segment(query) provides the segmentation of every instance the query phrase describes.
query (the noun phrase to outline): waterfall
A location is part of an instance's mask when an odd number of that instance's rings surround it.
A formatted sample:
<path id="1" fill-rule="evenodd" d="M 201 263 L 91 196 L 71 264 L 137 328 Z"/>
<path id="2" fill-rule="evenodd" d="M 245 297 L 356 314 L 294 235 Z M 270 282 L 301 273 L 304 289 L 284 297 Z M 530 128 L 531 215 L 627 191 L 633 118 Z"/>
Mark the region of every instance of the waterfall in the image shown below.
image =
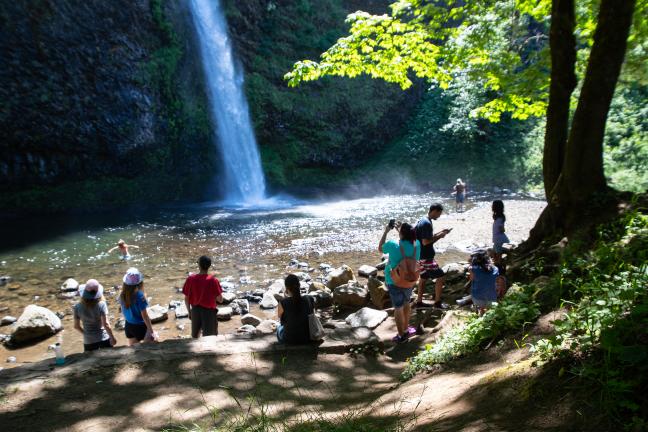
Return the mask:
<path id="1" fill-rule="evenodd" d="M 217 140 L 220 154 L 224 164 L 223 182 L 226 204 L 254 204 L 263 201 L 265 197 L 265 181 L 258 149 L 251 123 L 247 102 L 243 90 L 243 74 L 237 67 L 232 50 L 225 20 L 221 9 L 220 0 L 191 0 L 191 13 L 197 32 L 206 80 L 207 90 L 212 118 L 217 127 Z"/>

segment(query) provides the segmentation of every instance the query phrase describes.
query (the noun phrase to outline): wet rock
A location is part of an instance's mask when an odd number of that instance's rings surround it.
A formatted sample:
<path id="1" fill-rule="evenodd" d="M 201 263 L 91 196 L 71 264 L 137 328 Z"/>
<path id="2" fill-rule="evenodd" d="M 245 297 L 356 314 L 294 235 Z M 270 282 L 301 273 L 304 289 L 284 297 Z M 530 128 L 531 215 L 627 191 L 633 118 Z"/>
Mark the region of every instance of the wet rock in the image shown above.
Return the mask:
<path id="1" fill-rule="evenodd" d="M 260 306 L 263 309 L 272 309 L 277 307 L 278 306 L 278 302 L 275 297 L 275 295 L 269 292 L 265 293 L 262 299 Z"/>
<path id="2" fill-rule="evenodd" d="M 69 278 L 61 285 L 60 289 L 62 292 L 66 292 L 77 291 L 79 287 L 79 283 L 74 279 L 73 278 Z"/>
<path id="3" fill-rule="evenodd" d="M 17 321 L 17 318 L 16 318 L 12 316 L 4 316 L 0 321 L 0 326 L 4 326 L 12 324 Z"/>
<path id="4" fill-rule="evenodd" d="M 243 325 L 237 329 L 237 333 L 252 335 L 254 335 L 258 333 L 257 329 L 254 326 L 250 325 Z"/>
<path id="5" fill-rule="evenodd" d="M 12 278 L 9 276 L 0 276 L 0 286 L 3 286 L 7 284 L 12 281 Z"/>
<path id="6" fill-rule="evenodd" d="M 231 319 L 233 312 L 231 307 L 226 306 L 224 307 L 219 307 L 217 313 L 217 320 L 222 321 L 226 321 Z"/>
<path id="7" fill-rule="evenodd" d="M 257 289 L 253 291 L 252 292 L 251 294 L 255 296 L 259 296 L 261 297 L 265 294 L 266 290 L 261 289 Z"/>
<path id="8" fill-rule="evenodd" d="M 123 318 L 118 318 L 115 324 L 115 328 L 119 330 L 123 330 L 125 327 L 125 319 Z"/>
<path id="9" fill-rule="evenodd" d="M 168 310 L 166 307 L 156 304 L 155 306 L 149 307 L 147 311 L 150 319 L 152 323 L 156 323 L 164 321 L 168 319 Z"/>
<path id="10" fill-rule="evenodd" d="M 309 268 L 309 264 L 306 262 L 299 262 L 297 265 L 297 267 L 301 270 L 307 270 Z"/>
<path id="11" fill-rule="evenodd" d="M 250 314 L 247 314 L 241 317 L 241 323 L 244 325 L 251 325 L 255 327 L 262 323 L 262 319 L 254 315 Z"/>
<path id="12" fill-rule="evenodd" d="M 327 277 L 327 282 L 326 284 L 329 289 L 334 289 L 342 285 L 346 284 L 350 281 L 355 279 L 352 269 L 348 265 L 343 265 L 330 273 Z"/>
<path id="13" fill-rule="evenodd" d="M 371 329 L 375 328 L 385 320 L 388 316 L 387 312 L 385 311 L 373 309 L 368 307 L 364 307 L 358 311 L 348 316 L 345 321 L 348 324 L 353 328 L 362 327 L 367 327 Z"/>
<path id="14" fill-rule="evenodd" d="M 234 283 L 225 281 L 222 281 L 220 282 L 222 290 L 225 292 L 232 292 L 236 291 L 236 286 Z"/>
<path id="15" fill-rule="evenodd" d="M 46 308 L 32 304 L 27 306 L 14 325 L 13 331 L 11 335 L 11 342 L 15 344 L 22 344 L 29 341 L 53 335 L 63 328 L 61 321 L 52 311 Z"/>
<path id="16" fill-rule="evenodd" d="M 184 304 L 184 302 L 180 300 L 171 300 L 168 305 L 168 308 L 171 309 L 175 309 L 179 307 Z"/>
<path id="17" fill-rule="evenodd" d="M 9 283 L 7 286 L 7 288 L 9 291 L 13 291 L 18 290 L 22 287 L 20 283 L 14 282 L 13 283 Z"/>
<path id="18" fill-rule="evenodd" d="M 263 297 L 259 296 L 251 295 L 253 294 L 249 294 L 245 296 L 245 299 L 253 303 L 261 303 Z"/>
<path id="19" fill-rule="evenodd" d="M 7 364 L 8 363 L 15 363 L 17 360 L 15 356 L 11 356 L 6 359 Z"/>
<path id="20" fill-rule="evenodd" d="M 366 302 L 368 294 L 368 290 L 363 286 L 355 281 L 351 281 L 334 289 L 333 294 L 333 300 L 335 304 L 346 306 L 364 306 Z"/>
<path id="21" fill-rule="evenodd" d="M 367 265 L 362 265 L 358 270 L 358 275 L 361 276 L 365 277 L 376 276 L 378 272 L 378 268 Z"/>
<path id="22" fill-rule="evenodd" d="M 329 291 L 317 290 L 319 291 L 313 291 L 306 294 L 314 299 L 316 308 L 321 309 L 332 306 L 333 302 L 333 297 Z"/>
<path id="23" fill-rule="evenodd" d="M 75 298 L 78 294 L 78 291 L 70 291 L 68 292 L 62 292 L 58 294 L 58 298 L 63 299 L 71 299 Z"/>
<path id="24" fill-rule="evenodd" d="M 223 292 L 222 296 L 223 298 L 223 304 L 228 304 L 232 302 L 232 301 L 236 299 L 236 294 L 231 292 Z"/>
<path id="25" fill-rule="evenodd" d="M 300 281 L 307 282 L 308 282 L 312 279 L 309 273 L 305 272 L 295 272 L 294 275 L 298 277 Z"/>
<path id="26" fill-rule="evenodd" d="M 249 313 L 250 308 L 249 303 L 247 299 L 238 299 L 234 302 L 239 305 L 239 313 L 242 315 Z"/>
<path id="27" fill-rule="evenodd" d="M 229 307 L 232 308 L 232 315 L 240 315 L 240 307 L 238 303 L 237 302 L 233 302 L 229 304 Z"/>
<path id="28" fill-rule="evenodd" d="M 309 284 L 309 288 L 308 290 L 309 292 L 318 291 L 325 291 L 330 292 L 330 291 L 326 286 L 326 285 L 320 282 L 314 281 Z"/>
<path id="29" fill-rule="evenodd" d="M 272 294 L 277 302 L 282 301 L 285 297 L 285 285 L 283 279 L 277 279 L 268 287 L 267 291 L 262 294 L 265 298 L 265 294 Z"/>
<path id="30" fill-rule="evenodd" d="M 263 320 L 256 328 L 257 331 L 263 334 L 271 334 L 275 332 L 279 324 L 277 321 L 271 320 Z"/>
<path id="31" fill-rule="evenodd" d="M 186 306 L 184 302 L 181 303 L 181 304 L 176 307 L 174 311 L 175 313 L 175 317 L 176 319 L 183 318 L 187 318 L 189 315 L 189 313 Z"/>
<path id="32" fill-rule="evenodd" d="M 383 309 L 388 306 L 391 301 L 388 292 L 386 285 L 375 277 L 370 277 L 367 286 L 372 303 L 378 308 Z"/>

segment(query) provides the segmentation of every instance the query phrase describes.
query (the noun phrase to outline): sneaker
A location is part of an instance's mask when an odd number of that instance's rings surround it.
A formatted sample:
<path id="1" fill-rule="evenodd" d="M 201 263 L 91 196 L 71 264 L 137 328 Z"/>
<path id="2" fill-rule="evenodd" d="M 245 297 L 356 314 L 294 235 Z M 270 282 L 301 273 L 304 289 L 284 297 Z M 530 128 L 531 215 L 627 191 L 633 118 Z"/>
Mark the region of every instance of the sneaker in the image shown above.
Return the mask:
<path id="1" fill-rule="evenodd" d="M 398 335 L 398 334 L 392 338 L 392 341 L 398 344 L 405 342 L 408 339 L 409 335 L 410 334 L 406 333 L 402 336 Z"/>
<path id="2" fill-rule="evenodd" d="M 435 308 L 446 310 L 450 308 L 449 305 L 440 301 L 438 301 L 434 303 L 433 306 Z"/>
<path id="3" fill-rule="evenodd" d="M 430 303 L 428 303 L 421 301 L 422 302 L 417 302 L 412 305 L 416 308 L 430 308 L 434 307 L 434 305 Z"/>

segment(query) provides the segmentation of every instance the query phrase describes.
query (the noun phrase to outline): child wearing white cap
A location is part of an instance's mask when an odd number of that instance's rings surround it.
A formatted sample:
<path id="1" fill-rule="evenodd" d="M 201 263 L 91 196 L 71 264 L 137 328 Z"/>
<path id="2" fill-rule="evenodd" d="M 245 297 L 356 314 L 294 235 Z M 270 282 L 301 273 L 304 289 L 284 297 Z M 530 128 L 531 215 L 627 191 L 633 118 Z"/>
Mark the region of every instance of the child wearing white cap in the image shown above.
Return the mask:
<path id="1" fill-rule="evenodd" d="M 112 332 L 108 317 L 108 310 L 107 305 L 103 298 L 103 287 L 96 279 L 90 279 L 86 283 L 79 286 L 80 301 L 73 307 L 74 319 L 74 328 L 83 334 L 84 346 L 84 352 L 93 351 L 102 348 L 110 348 L 116 344 L 116 340 Z"/>
<path id="2" fill-rule="evenodd" d="M 119 298 L 121 309 L 125 319 L 125 334 L 131 346 L 142 341 L 147 342 L 153 340 L 157 340 L 157 335 L 153 329 L 152 324 L 147 312 L 148 303 L 145 295 L 143 291 L 143 275 L 137 268 L 131 267 L 127 271 L 123 278 L 123 287 Z"/>

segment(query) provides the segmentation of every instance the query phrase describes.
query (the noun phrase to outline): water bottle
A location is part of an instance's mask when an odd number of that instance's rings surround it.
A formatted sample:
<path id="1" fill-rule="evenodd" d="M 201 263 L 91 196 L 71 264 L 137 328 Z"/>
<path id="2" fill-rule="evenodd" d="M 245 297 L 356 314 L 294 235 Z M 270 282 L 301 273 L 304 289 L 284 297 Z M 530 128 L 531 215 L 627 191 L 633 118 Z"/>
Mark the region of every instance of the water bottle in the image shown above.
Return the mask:
<path id="1" fill-rule="evenodd" d="M 65 362 L 65 357 L 60 343 L 56 343 L 54 348 L 55 354 L 55 364 L 58 365 L 63 365 Z"/>

